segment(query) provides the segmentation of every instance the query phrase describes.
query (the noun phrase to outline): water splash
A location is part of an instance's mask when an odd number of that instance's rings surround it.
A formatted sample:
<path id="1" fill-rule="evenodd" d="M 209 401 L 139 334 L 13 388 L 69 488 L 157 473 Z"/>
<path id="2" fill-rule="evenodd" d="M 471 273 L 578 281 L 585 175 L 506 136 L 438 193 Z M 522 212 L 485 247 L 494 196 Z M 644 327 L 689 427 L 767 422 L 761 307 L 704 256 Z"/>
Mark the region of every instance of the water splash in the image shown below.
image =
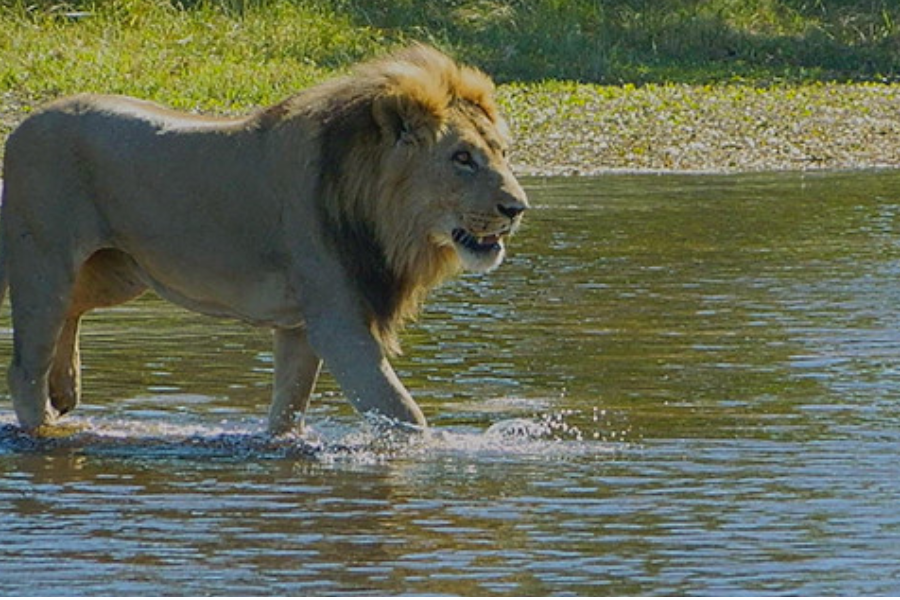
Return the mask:
<path id="1" fill-rule="evenodd" d="M 531 418 L 517 417 L 498 420 L 483 430 L 470 430 L 453 426 L 433 428 L 421 434 L 388 427 L 378 421 L 346 421 L 325 419 L 302 433 L 274 437 L 267 435 L 262 420 L 224 421 L 215 425 L 197 424 L 177 424 L 167 421 L 94 417 L 78 417 L 67 420 L 64 425 L 47 429 L 37 436 L 25 433 L 10 419 L 0 418 L 0 455 L 11 453 L 76 453 L 82 455 L 176 459 L 268 460 L 277 459 L 308 460 L 326 464 L 382 464 L 399 459 L 427 458 L 442 455 L 498 456 L 503 455 L 549 459 L 610 453 L 617 450 L 615 445 L 599 441 L 595 432 L 585 432 L 584 427 L 573 422 L 580 415 L 574 411 L 558 411 L 539 414 Z"/>
<path id="2" fill-rule="evenodd" d="M 488 436 L 499 436 L 505 438 L 515 438 L 539 440 L 568 441 L 582 442 L 588 437 L 599 439 L 599 431 L 587 436 L 581 426 L 571 423 L 569 418 L 580 413 L 569 409 L 555 412 L 544 413 L 531 418 L 516 418 L 500 421 L 490 426 L 486 432 Z"/>
<path id="3" fill-rule="evenodd" d="M 104 421 L 97 418 L 73 421 L 74 426 L 54 427 L 38 435 L 30 435 L 11 423 L 0 425 L 0 453 L 69 453 L 123 457 L 171 458 L 197 459 L 202 458 L 242 459 L 255 458 L 301 458 L 314 457 L 319 450 L 315 444 L 299 443 L 293 440 L 287 441 L 256 433 L 212 427 L 179 427 L 169 424 L 164 426 L 132 421 Z"/>

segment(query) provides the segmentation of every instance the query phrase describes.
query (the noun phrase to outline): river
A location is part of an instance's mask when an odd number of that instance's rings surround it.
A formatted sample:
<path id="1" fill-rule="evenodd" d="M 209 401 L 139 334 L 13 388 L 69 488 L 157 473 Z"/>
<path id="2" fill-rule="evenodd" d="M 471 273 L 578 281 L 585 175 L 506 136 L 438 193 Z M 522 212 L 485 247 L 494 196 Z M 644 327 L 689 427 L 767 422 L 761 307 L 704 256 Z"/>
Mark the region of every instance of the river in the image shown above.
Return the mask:
<path id="1" fill-rule="evenodd" d="M 273 365 L 269 332 L 184 312 L 152 296 L 89 316 L 83 329 L 84 403 L 68 420 L 82 431 L 39 443 L 18 433 L 4 382 L 0 393 L 0 594 L 187 595 L 302 594 L 659 595 L 757 594 L 900 595 L 900 172 L 735 175 L 619 175 L 525 180 L 534 207 L 511 244 L 509 260 L 491 275 L 460 277 L 434 292 L 422 318 L 403 335 L 405 354 L 394 364 L 434 426 L 427 439 L 375 432 L 353 413 L 326 372 L 313 400 L 307 437 L 270 440 L 263 434 Z M 0 321 L 0 364 L 8 364 L 11 345 L 7 305 Z"/>

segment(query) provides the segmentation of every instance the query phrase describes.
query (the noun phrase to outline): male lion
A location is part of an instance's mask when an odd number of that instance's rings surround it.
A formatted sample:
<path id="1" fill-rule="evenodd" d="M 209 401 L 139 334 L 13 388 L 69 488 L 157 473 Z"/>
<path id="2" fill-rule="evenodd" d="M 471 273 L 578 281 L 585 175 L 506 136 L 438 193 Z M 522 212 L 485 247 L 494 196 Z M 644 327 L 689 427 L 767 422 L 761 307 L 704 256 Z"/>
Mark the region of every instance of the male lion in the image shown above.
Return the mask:
<path id="1" fill-rule="evenodd" d="M 528 203 L 506 160 L 507 130 L 493 99 L 493 83 L 481 71 L 458 65 L 434 48 L 416 45 L 385 59 L 362 65 L 350 76 L 324 83 L 242 119 L 215 119 L 179 113 L 133 98 L 83 95 L 61 100 L 25 120 L 7 141 L 3 198 L 0 290 L 10 289 L 15 342 L 8 383 L 20 426 L 30 431 L 75 408 L 80 396 L 79 322 L 84 312 L 129 301 L 150 288 L 176 304 L 205 314 L 235 318 L 274 329 L 275 379 L 268 431 L 276 435 L 300 426 L 323 359 L 358 412 L 379 414 L 413 430 L 426 427 L 426 419 L 385 358 L 397 349 L 397 330 L 417 309 L 427 290 L 461 268 L 486 272 L 504 259 L 504 239 L 515 230 Z"/>

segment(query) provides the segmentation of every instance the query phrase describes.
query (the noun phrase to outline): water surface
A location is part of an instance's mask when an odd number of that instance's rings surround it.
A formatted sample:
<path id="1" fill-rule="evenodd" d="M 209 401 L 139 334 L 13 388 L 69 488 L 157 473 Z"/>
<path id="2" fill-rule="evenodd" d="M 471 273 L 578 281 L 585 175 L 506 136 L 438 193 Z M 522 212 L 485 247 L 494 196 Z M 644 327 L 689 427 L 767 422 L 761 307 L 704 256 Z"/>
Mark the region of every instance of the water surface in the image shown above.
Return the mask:
<path id="1" fill-rule="evenodd" d="M 900 594 L 900 173 L 871 172 L 735 176 L 618 176 L 527 181 L 534 207 L 505 264 L 489 276 L 467 276 L 437 290 L 421 320 L 404 335 L 406 355 L 395 364 L 435 427 L 430 439 L 409 439 L 372 432 L 350 409 L 327 374 L 313 402 L 308 438 L 271 440 L 263 434 L 272 368 L 269 332 L 182 312 L 153 297 L 93 315 L 84 328 L 85 403 L 70 420 L 84 430 L 64 439 L 36 442 L 17 433 L 4 383 L 0 393 L 0 593 L 8 594 L 769 594 Z M 5 306 L 0 361 L 7 364 L 11 345 Z"/>

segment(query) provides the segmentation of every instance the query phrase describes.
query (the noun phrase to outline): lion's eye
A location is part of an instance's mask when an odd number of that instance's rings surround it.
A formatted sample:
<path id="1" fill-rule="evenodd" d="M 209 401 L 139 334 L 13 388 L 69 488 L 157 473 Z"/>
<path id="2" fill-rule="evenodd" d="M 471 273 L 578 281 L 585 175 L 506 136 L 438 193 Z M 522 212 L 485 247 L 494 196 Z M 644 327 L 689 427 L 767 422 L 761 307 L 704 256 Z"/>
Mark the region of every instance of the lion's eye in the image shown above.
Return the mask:
<path id="1" fill-rule="evenodd" d="M 457 165 L 464 167 L 470 170 L 474 170 L 477 168 L 477 164 L 474 159 L 472 153 L 466 150 L 459 150 L 453 154 L 452 159 Z"/>

